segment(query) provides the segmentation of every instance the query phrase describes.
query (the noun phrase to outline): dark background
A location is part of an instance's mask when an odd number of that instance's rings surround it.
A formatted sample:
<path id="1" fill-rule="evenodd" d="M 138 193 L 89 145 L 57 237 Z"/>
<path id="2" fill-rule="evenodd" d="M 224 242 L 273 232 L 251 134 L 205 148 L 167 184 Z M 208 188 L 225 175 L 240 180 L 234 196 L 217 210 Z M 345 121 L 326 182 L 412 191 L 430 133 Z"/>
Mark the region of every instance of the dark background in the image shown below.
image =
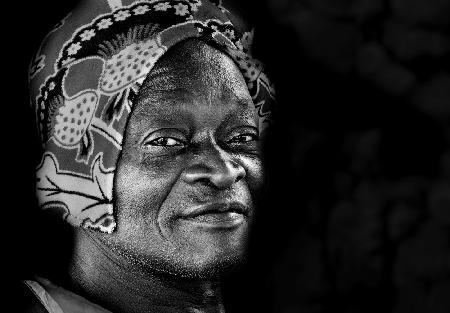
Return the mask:
<path id="1" fill-rule="evenodd" d="M 248 265 L 229 278 L 225 294 L 226 304 L 230 312 L 343 312 L 450 313 L 450 72 L 450 2 L 445 0 L 266 0 L 238 3 L 256 26 L 255 54 L 266 63 L 276 85 L 278 105 L 265 153 L 269 184 L 252 235 Z M 11 3 L 4 7 L 4 53 L 3 76 L 6 80 L 3 93 L 4 161 L 3 180 L 5 184 L 2 208 L 4 213 L 3 259 L 6 263 L 5 274 L 17 280 L 29 276 L 38 264 L 62 249 L 45 243 L 57 241 L 64 229 L 46 229 L 35 209 L 33 177 L 36 147 L 32 114 L 27 93 L 27 73 L 29 60 L 48 30 L 62 18 L 77 1 L 35 1 Z"/>

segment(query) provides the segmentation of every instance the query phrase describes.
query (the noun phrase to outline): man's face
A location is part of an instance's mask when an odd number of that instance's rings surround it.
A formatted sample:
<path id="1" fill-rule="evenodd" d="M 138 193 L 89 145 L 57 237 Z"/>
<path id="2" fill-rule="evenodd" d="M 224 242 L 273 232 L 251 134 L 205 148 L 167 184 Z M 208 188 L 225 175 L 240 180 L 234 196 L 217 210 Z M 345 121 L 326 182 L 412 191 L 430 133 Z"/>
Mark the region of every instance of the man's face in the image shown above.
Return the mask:
<path id="1" fill-rule="evenodd" d="M 262 166 L 259 154 L 257 120 L 252 101 L 241 73 L 231 59 L 219 51 L 195 39 L 175 46 L 156 66 L 142 88 L 126 129 L 122 154 L 118 164 L 114 189 L 115 193 L 117 218 L 117 231 L 107 240 L 114 248 L 153 269 L 178 275 L 203 277 L 216 274 L 220 271 L 239 262 L 244 254 L 246 237 L 254 208 L 255 199 L 263 179 Z"/>

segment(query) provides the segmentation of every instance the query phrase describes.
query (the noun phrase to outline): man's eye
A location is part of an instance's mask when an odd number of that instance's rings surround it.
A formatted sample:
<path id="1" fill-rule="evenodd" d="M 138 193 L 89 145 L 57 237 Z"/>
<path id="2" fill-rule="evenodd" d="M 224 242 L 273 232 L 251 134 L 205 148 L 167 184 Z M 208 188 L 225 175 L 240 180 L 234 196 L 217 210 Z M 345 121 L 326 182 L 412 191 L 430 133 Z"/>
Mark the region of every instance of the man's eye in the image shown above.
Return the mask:
<path id="1" fill-rule="evenodd" d="M 184 143 L 181 141 L 177 139 L 170 137 L 161 137 L 157 138 L 148 142 L 148 145 L 157 146 L 171 147 L 178 146 L 184 146 Z"/>
<path id="2" fill-rule="evenodd" d="M 233 137 L 230 141 L 229 139 L 228 143 L 245 143 L 254 141 L 258 141 L 258 136 L 254 134 L 243 134 Z"/>

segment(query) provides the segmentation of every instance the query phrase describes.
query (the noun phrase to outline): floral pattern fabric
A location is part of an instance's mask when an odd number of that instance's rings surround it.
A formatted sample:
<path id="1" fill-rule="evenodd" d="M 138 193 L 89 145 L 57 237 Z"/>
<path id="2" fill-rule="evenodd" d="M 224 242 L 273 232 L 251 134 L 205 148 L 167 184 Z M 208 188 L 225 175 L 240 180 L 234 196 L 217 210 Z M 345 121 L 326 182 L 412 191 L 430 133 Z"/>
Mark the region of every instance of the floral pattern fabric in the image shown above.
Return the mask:
<path id="1" fill-rule="evenodd" d="M 108 1 L 88 1 L 89 8 L 83 7 L 75 10 L 68 16 L 45 38 L 30 67 L 30 87 L 32 104 L 35 109 L 43 150 L 42 158 L 37 170 L 37 195 L 42 209 L 52 210 L 74 225 L 90 228 L 109 233 L 115 229 L 113 189 L 114 174 L 122 146 L 122 140 L 127 120 L 133 108 L 134 100 L 143 81 L 160 57 L 176 43 L 189 38 L 201 38 L 212 41 L 238 65 L 245 79 L 259 118 L 260 132 L 270 123 L 270 109 L 274 101 L 274 90 L 264 71 L 263 65 L 251 56 L 251 40 L 254 32 L 243 28 L 245 24 L 233 16 L 221 3 L 213 3 L 203 0 L 159 1 L 136 1 L 126 4 L 108 6 Z"/>

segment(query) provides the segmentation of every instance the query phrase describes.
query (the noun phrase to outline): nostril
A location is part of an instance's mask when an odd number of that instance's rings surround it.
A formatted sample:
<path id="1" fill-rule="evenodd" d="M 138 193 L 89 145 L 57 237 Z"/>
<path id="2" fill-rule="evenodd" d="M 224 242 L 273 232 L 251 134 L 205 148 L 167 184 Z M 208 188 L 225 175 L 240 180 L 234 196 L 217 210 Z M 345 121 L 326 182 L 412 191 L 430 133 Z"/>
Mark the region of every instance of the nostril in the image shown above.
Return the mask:
<path id="1" fill-rule="evenodd" d="M 235 178 L 234 182 L 237 182 L 246 177 L 246 172 L 243 166 L 235 162 L 233 162 L 232 165 L 233 168 L 232 171 L 235 176 Z"/>
<path id="2" fill-rule="evenodd" d="M 223 189 L 230 188 L 234 184 L 241 180 L 241 179 L 245 177 L 245 169 L 240 165 L 234 162 L 228 162 L 225 166 L 220 168 L 213 171 L 209 177 L 210 181 L 216 188 Z"/>
<path id="3" fill-rule="evenodd" d="M 216 188 L 223 189 L 230 188 L 235 183 L 239 181 L 246 176 L 246 171 L 243 165 L 227 156 L 216 154 L 211 157 L 200 160 L 203 162 L 195 163 L 184 170 L 183 177 L 184 181 L 190 184 L 195 184 L 197 183 Z"/>
<path id="4" fill-rule="evenodd" d="M 240 180 L 244 178 L 244 176 L 238 176 L 237 178 L 236 176 L 235 183 L 236 183 L 240 181 Z"/>

